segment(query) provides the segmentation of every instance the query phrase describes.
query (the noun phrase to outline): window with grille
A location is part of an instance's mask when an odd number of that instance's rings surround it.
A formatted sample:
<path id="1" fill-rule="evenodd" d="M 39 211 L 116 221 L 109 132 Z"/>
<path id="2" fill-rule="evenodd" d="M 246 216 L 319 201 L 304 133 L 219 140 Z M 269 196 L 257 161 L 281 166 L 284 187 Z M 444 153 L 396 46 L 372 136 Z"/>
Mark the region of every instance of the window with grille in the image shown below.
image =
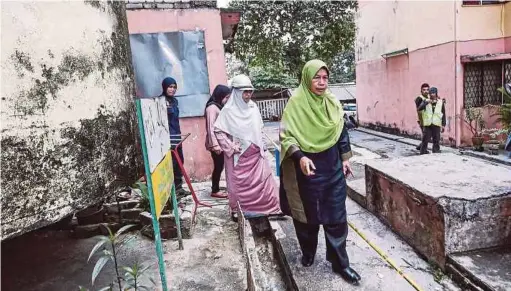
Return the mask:
<path id="1" fill-rule="evenodd" d="M 502 94 L 496 90 L 504 85 L 502 84 L 511 82 L 511 62 L 494 61 L 492 62 L 482 62 L 465 64 L 464 73 L 464 107 L 478 107 L 486 105 L 501 105 L 503 100 Z"/>

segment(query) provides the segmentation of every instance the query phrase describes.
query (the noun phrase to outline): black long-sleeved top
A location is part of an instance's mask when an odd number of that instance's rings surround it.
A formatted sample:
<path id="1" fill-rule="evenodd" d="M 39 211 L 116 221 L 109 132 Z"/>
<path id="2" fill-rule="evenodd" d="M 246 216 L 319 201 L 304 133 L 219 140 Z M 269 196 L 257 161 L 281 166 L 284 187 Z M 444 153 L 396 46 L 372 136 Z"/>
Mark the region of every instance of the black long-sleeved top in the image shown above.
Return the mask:
<path id="1" fill-rule="evenodd" d="M 441 113 L 442 111 L 442 126 L 444 127 L 446 126 L 446 122 L 445 105 L 445 99 L 443 99 L 442 108 Z M 421 102 L 419 106 L 418 104 L 417 110 L 420 111 L 425 109 L 428 103 L 426 100 L 421 100 Z M 433 112 L 434 111 L 437 103 L 436 102 L 432 103 L 434 102 L 431 103 L 432 107 Z M 418 97 L 416 100 L 416 105 L 417 103 L 417 99 L 421 99 Z"/>
<path id="2" fill-rule="evenodd" d="M 337 143 L 330 148 L 319 153 L 310 153 L 297 150 L 290 156 L 294 163 L 294 167 L 288 168 L 288 172 L 285 170 L 281 171 L 280 179 L 281 183 L 280 190 L 280 202 L 282 211 L 287 215 L 290 215 L 301 222 L 311 224 L 336 224 L 346 222 L 346 207 L 345 202 L 347 193 L 346 178 L 343 172 L 343 168 L 342 161 L 347 161 L 352 155 L 348 131 L 345 126 Z M 313 176 L 305 176 L 302 172 L 300 166 L 300 159 L 305 156 L 312 160 L 316 168 Z M 297 192 L 295 192 L 296 186 L 290 186 L 295 183 L 297 184 Z M 300 205 L 299 209 L 290 207 Z M 287 183 L 288 187 L 283 185 Z M 287 192 L 287 189 L 292 192 Z"/>

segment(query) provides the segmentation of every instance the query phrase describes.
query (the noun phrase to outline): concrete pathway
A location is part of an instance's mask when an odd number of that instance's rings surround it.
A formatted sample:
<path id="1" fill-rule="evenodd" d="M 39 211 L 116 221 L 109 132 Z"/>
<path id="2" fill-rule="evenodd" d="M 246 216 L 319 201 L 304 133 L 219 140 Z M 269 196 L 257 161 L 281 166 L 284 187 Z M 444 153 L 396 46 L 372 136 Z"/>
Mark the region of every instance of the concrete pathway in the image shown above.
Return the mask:
<path id="1" fill-rule="evenodd" d="M 361 275 L 363 279 L 360 286 L 353 286 L 346 283 L 338 276 L 332 273 L 328 263 L 325 259 L 326 250 L 323 231 L 321 231 L 315 265 L 309 268 L 304 268 L 300 263 L 301 253 L 294 233 L 294 229 L 291 219 L 273 222 L 281 229 L 281 243 L 294 278 L 300 290 L 415 290 L 412 286 L 402 277 L 367 243 L 354 231 L 350 229 L 348 240 L 348 251 L 352 265 Z M 441 271 L 430 268 L 429 264 L 418 256 L 409 245 L 403 241 L 373 215 L 348 198 L 347 202 L 348 216 L 349 221 L 373 243 L 389 256 L 402 270 L 424 290 L 459 290 Z M 365 162 L 372 159 L 393 158 L 418 154 L 414 147 L 395 141 L 357 131 L 349 131 L 354 155 L 351 162 L 355 177 L 348 177 L 349 183 L 364 181 L 364 166 Z M 265 129 L 268 138 L 267 145 L 270 149 L 274 143 L 278 143 L 278 123 L 270 123 Z M 273 155 L 268 154 L 268 158 L 275 172 L 276 165 Z"/>
<path id="2" fill-rule="evenodd" d="M 331 272 L 329 265 L 325 258 L 326 249 L 323 232 L 321 230 L 316 260 L 313 266 L 308 268 L 303 267 L 300 262 L 301 254 L 291 219 L 276 222 L 282 230 L 281 241 L 286 257 L 295 280 L 300 290 L 416 290 L 350 227 L 348 238 L 348 252 L 352 266 L 360 273 L 363 278 L 360 286 L 352 286 Z M 434 269 L 424 260 L 405 242 L 401 239 L 377 218 L 348 197 L 347 201 L 348 219 L 365 237 L 390 257 L 393 262 L 423 290 L 461 290 L 439 270 Z M 364 165 L 367 160 L 393 158 L 418 154 L 417 150 L 412 146 L 359 131 L 349 131 L 354 155 L 351 162 L 355 177 L 348 177 L 348 183 L 362 182 L 364 178 Z M 264 129 L 266 133 L 274 142 L 278 141 L 278 127 L 273 124 Z M 275 171 L 276 165 L 273 155 L 268 154 L 268 158 Z"/>
<path id="3" fill-rule="evenodd" d="M 184 240 L 184 250 L 178 250 L 177 240 L 163 240 L 164 257 L 169 290 L 243 290 L 247 289 L 245 261 L 242 255 L 238 235 L 238 225 L 230 220 L 225 199 L 213 199 L 209 198 L 210 183 L 195 183 L 194 187 L 200 199 L 217 204 L 212 208 L 199 208 L 193 238 Z M 77 239 L 70 237 L 70 232 L 47 229 L 41 229 L 2 243 L 2 273 L 1 290 L 47 291 L 61 291 L 78 290 L 79 285 L 86 287 L 90 290 L 97 290 L 109 284 L 116 275 L 110 261 L 98 277 L 94 286 L 91 286 L 91 274 L 97 258 L 93 258 L 88 264 L 87 258 L 91 249 L 98 242 L 98 238 Z M 157 286 L 151 287 L 150 290 L 160 290 L 160 280 L 154 242 L 137 231 L 128 233 L 129 242 L 119 255 L 121 266 L 130 265 L 137 261 L 151 263 L 151 268 L 148 273 L 157 282 Z"/>

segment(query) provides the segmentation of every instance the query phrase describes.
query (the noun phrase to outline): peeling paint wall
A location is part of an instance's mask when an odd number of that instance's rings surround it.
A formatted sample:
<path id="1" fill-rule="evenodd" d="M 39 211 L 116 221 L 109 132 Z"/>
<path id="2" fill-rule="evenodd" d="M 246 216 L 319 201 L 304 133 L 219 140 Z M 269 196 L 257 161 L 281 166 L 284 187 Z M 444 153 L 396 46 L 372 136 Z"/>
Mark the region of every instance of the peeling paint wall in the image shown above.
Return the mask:
<path id="1" fill-rule="evenodd" d="M 142 165 L 134 105 L 132 99 L 134 95 L 132 67 L 124 2 L 75 1 L 61 2 L 11 2 L 1 2 L 1 65 L 2 69 L 1 100 L 1 123 L 2 137 L 1 144 L 2 240 L 58 221 L 75 210 L 100 201 L 107 195 L 112 194 L 116 187 L 124 186 L 134 181 L 143 169 Z"/>

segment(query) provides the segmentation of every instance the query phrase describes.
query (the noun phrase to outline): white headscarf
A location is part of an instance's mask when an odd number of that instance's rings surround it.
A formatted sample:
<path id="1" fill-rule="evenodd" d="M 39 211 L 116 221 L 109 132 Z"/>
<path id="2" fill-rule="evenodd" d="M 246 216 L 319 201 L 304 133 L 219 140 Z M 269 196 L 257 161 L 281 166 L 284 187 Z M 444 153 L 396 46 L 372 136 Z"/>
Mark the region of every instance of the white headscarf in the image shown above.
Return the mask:
<path id="1" fill-rule="evenodd" d="M 242 149 L 240 155 L 243 154 L 250 145 L 252 143 L 258 146 L 263 157 L 264 155 L 264 146 L 262 132 L 264 124 L 257 105 L 251 99 L 247 104 L 242 97 L 243 90 L 254 90 L 250 80 L 246 75 L 238 75 L 232 79 L 232 91 L 231 96 L 221 111 L 214 125 L 217 128 L 231 135 L 234 139 L 239 141 Z"/>

